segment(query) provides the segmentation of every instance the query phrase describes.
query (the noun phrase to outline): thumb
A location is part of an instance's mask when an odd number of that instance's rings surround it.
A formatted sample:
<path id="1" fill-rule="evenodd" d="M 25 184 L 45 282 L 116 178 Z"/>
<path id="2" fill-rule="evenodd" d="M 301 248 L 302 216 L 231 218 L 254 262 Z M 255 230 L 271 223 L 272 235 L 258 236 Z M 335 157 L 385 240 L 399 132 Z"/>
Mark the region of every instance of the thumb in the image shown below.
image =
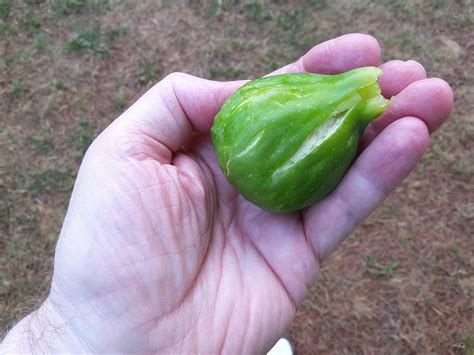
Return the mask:
<path id="1" fill-rule="evenodd" d="M 178 150 L 192 135 L 193 131 L 206 132 L 210 130 L 214 118 L 227 98 L 232 95 L 234 91 L 245 83 L 245 81 L 219 82 L 208 80 L 182 73 L 172 73 L 154 86 L 108 127 L 103 133 L 109 146 L 118 147 L 127 155 L 142 155 L 153 149 L 153 157 L 162 163 L 169 163 L 172 157 L 172 153 Z"/>

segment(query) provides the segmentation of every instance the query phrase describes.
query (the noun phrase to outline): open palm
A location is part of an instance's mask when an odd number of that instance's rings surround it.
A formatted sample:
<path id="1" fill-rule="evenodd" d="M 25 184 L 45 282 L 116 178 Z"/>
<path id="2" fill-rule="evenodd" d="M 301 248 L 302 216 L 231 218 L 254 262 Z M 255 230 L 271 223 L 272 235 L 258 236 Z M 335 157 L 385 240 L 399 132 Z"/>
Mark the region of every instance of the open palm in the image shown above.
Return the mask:
<path id="1" fill-rule="evenodd" d="M 44 306 L 54 313 L 76 344 L 94 352 L 119 351 L 127 352 L 204 353 L 247 353 L 264 352 L 278 339 L 293 319 L 295 311 L 317 274 L 320 264 L 342 241 L 410 172 L 427 147 L 429 132 L 435 129 L 448 117 L 452 107 L 452 91 L 441 79 L 427 79 L 424 69 L 416 62 L 391 61 L 381 66 L 384 73 L 379 82 L 386 97 L 396 96 L 387 112 L 369 126 L 362 138 L 360 155 L 335 191 L 317 205 L 295 214 L 278 215 L 263 211 L 246 201 L 228 183 L 218 167 L 209 136 L 213 118 L 226 98 L 244 82 L 213 82 L 182 74 L 172 74 L 156 85 L 97 138 L 88 151 L 79 173 L 56 252 L 54 277 L 51 292 Z M 361 66 L 378 65 L 381 49 L 371 36 L 352 34 L 316 46 L 303 57 L 275 73 L 306 71 L 324 73 L 337 73 Z"/>

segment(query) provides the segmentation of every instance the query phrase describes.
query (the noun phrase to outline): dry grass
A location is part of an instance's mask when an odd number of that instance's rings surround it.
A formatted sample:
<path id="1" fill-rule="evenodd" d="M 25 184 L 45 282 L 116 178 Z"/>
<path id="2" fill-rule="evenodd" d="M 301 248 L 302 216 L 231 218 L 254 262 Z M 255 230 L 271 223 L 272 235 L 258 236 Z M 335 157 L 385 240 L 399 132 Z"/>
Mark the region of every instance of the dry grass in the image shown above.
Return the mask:
<path id="1" fill-rule="evenodd" d="M 424 64 L 429 74 L 446 78 L 455 90 L 456 108 L 452 118 L 433 138 L 430 150 L 410 177 L 325 265 L 321 278 L 299 310 L 297 319 L 290 331 L 299 353 L 474 353 L 474 180 L 474 126 L 473 87 L 474 54 L 472 1 L 336 1 L 315 0 L 281 1 L 166 1 L 32 0 L 16 2 L 0 0 L 0 89 L 1 93 L 0 174 L 0 327 L 5 330 L 31 309 L 46 293 L 51 271 L 53 250 L 82 153 L 93 137 L 154 82 L 174 70 L 217 79 L 251 78 L 259 76 L 297 58 L 315 43 L 344 33 L 360 31 L 376 35 L 383 47 L 383 59 L 415 59 Z"/>

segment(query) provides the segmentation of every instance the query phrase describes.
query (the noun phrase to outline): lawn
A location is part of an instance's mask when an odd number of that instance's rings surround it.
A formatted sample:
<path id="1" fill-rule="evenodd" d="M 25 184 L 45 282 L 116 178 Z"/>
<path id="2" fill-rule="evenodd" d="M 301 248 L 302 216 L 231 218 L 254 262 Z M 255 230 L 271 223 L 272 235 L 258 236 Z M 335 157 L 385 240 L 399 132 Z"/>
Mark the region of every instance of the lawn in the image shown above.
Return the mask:
<path id="1" fill-rule="evenodd" d="M 299 353 L 413 353 L 474 354 L 474 195 L 474 3 L 470 0 L 399 1 L 253 0 L 124 1 L 112 0 L 0 0 L 0 334 L 37 306 L 48 291 L 54 248 L 81 158 L 93 138 L 152 85 L 170 72 L 180 71 L 218 80 L 255 78 L 297 59 L 316 43 L 348 32 L 362 32 L 374 35 L 381 43 L 383 59 L 417 60 L 425 66 L 429 76 L 439 76 L 448 81 L 455 91 L 455 109 L 449 122 L 433 135 L 429 150 L 412 174 L 324 265 L 319 279 L 299 309 L 296 320 L 289 331 Z"/>

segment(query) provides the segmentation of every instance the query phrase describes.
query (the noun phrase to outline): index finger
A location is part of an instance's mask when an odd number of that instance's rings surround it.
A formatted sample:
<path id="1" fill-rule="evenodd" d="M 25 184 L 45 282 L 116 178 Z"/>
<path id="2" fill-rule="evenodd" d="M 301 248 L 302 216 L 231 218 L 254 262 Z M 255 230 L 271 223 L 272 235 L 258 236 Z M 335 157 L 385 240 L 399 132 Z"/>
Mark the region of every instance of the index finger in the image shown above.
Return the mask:
<path id="1" fill-rule="evenodd" d="M 352 33 L 335 38 L 321 43 L 315 46 L 295 62 L 288 65 L 273 72 L 268 75 L 273 75 L 300 72 L 307 72 L 325 74 L 336 74 L 360 67 L 378 65 L 381 53 L 380 47 L 376 39 L 369 35 L 356 33 Z"/>

